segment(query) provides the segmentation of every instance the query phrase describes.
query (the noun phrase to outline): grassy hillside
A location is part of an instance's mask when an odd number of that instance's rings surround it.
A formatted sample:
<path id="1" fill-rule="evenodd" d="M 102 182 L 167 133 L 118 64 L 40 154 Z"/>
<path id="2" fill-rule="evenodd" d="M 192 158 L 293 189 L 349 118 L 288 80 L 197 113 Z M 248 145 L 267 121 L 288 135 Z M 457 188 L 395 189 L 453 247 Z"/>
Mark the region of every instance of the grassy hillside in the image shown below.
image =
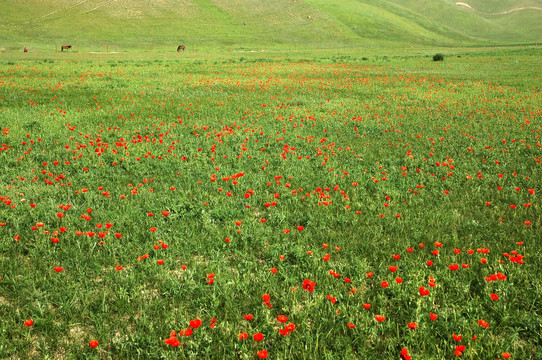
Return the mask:
<path id="1" fill-rule="evenodd" d="M 391 44 L 458 45 L 528 43 L 538 41 L 542 34 L 541 16 L 542 2 L 536 0 L 496 1 L 466 0 L 459 5 L 453 0 L 336 0 L 332 2 L 325 0 L 243 0 L 156 0 L 152 1 L 138 0 L 4 0 L 0 6 L 3 16 L 0 25 L 0 50 L 20 49 L 24 44 L 38 50 L 50 50 L 62 44 L 81 45 L 81 51 L 103 50 L 104 45 L 118 45 L 122 50 L 171 48 L 181 43 L 201 48 L 222 46 L 249 49 L 271 47 L 319 47 L 370 46 Z M 520 8 L 524 10 L 508 12 Z"/>
<path id="2" fill-rule="evenodd" d="M 395 13 L 400 14 L 411 21 L 420 23 L 432 32 L 439 33 L 459 41 L 466 38 L 469 42 L 501 44 L 513 44 L 540 41 L 542 33 L 542 1 L 530 0 L 494 0 L 487 1 L 483 0 L 466 0 L 461 2 L 453 0 L 436 1 L 432 0 L 387 0 L 381 2 L 383 8 Z"/>

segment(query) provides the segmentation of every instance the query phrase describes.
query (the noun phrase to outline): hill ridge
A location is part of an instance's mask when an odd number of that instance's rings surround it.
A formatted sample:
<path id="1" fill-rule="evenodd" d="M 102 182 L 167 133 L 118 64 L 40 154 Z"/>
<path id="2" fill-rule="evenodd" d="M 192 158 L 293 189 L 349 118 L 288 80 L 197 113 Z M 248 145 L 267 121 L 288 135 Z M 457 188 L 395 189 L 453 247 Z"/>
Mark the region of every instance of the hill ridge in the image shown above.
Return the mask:
<path id="1" fill-rule="evenodd" d="M 497 3 L 493 0 L 488 5 L 477 0 L 458 1 L 452 0 L 335 0 L 331 3 L 327 0 L 244 0 L 139 0 L 80 0 L 73 2 L 66 0 L 4 0 L 4 21 L 0 26 L 3 30 L 0 34 L 2 48 L 19 47 L 23 43 L 39 48 L 74 42 L 88 47 L 97 44 L 116 44 L 129 48 L 157 48 L 181 41 L 204 47 L 231 46 L 241 49 L 255 47 L 279 47 L 290 46 L 312 48 L 331 47 L 384 46 L 388 45 L 459 46 L 537 43 L 542 37 L 542 24 L 539 20 L 541 8 L 532 0 L 507 0 L 503 3 Z M 486 12 L 492 6 L 496 11 Z"/>

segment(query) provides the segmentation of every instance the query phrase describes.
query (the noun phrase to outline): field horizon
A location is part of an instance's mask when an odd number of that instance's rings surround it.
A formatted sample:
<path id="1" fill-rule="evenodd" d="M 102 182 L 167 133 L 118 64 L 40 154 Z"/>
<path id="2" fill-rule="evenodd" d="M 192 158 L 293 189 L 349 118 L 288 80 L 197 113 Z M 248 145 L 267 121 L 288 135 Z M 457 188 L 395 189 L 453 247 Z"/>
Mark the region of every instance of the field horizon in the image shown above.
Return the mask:
<path id="1" fill-rule="evenodd" d="M 464 2 L 423 0 L 419 1 L 379 0 L 341 0 L 330 3 L 323 0 L 275 0 L 264 2 L 253 0 L 242 2 L 214 0 L 157 1 L 151 6 L 145 1 L 109 0 L 87 0 L 75 2 L 64 0 L 29 0 L 23 1 L 7 0 L 3 5 L 4 21 L 0 26 L 0 53 L 16 51 L 26 45 L 30 51 L 50 52 L 63 45 L 71 45 L 83 52 L 98 51 L 148 51 L 173 48 L 184 43 L 188 49 L 215 49 L 219 48 L 239 50 L 264 49 L 302 49 L 416 47 L 422 46 L 459 47 L 530 44 L 540 44 L 542 7 L 538 0 L 514 0 L 485 2 L 478 0 Z"/>

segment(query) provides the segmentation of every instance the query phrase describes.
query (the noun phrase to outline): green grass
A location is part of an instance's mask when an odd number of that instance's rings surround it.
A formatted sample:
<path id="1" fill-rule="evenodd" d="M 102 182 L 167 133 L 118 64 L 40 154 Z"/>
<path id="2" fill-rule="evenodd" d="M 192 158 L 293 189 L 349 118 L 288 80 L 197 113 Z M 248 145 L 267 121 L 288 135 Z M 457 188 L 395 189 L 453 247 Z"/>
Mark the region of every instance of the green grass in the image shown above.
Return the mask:
<path id="1" fill-rule="evenodd" d="M 540 118 L 542 105 L 540 55 L 537 47 L 488 49 L 389 49 L 385 51 L 332 50 L 253 53 L 189 52 L 173 58 L 168 54 L 21 54 L 2 59 L 0 66 L 0 199 L 0 358 L 255 358 L 263 348 L 275 359 L 396 359 L 405 347 L 415 359 L 451 359 L 458 345 L 465 345 L 461 359 L 498 359 L 507 351 L 515 360 L 541 357 L 539 232 L 541 224 Z M 186 330 L 195 318 L 204 322 L 190 337 L 180 336 L 178 349 L 164 343 L 172 331 Z M 297 327 L 287 337 L 278 333 L 289 321 Z M 301 288 L 305 278 L 317 283 L 312 293 Z M 525 256 L 521 265 L 502 255 L 515 253 Z M 486 281 L 486 277 L 501 272 L 507 280 Z M 437 51 L 444 53 L 444 62 L 431 61 Z M 272 307 L 263 304 L 263 294 L 269 294 Z M 266 337 L 259 343 L 252 338 L 259 331 Z M 285 325 L 276 321 L 280 314 L 289 318 Z M 376 322 L 375 314 L 387 317 L 383 323 Z M 419 325 L 414 331 L 406 325 L 412 321 Z M 96 339 L 100 345 L 91 349 L 89 341 Z M 488 329 L 479 325 L 478 320 L 488 321 Z M 431 294 L 420 296 L 421 285 Z M 458 343 L 451 334 L 464 336 Z M 237 338 L 246 331 L 249 339 Z"/>
<path id="2" fill-rule="evenodd" d="M 31 52 L 50 53 L 62 45 L 74 45 L 73 51 L 84 53 L 100 51 L 128 51 L 174 51 L 179 44 L 185 44 L 190 49 L 217 51 L 232 48 L 236 50 L 288 49 L 363 48 L 386 47 L 391 45 L 442 46 L 453 47 L 460 46 L 526 44 L 539 43 L 542 32 L 542 26 L 539 20 L 542 11 L 536 9 L 538 2 L 531 0 L 500 2 L 469 2 L 477 11 L 456 5 L 452 0 L 440 1 L 426 0 L 332 1 L 315 0 L 299 1 L 281 0 L 257 1 L 192 0 L 182 1 L 163 0 L 149 6 L 147 1 L 106 0 L 79 1 L 51 0 L 47 1 L 29 0 L 25 1 L 7 0 L 2 5 L 3 21 L 0 25 L 0 52 L 19 52 L 25 44 Z M 505 11 L 517 7 L 530 7 L 529 9 L 508 14 L 491 14 L 486 12 Z"/>

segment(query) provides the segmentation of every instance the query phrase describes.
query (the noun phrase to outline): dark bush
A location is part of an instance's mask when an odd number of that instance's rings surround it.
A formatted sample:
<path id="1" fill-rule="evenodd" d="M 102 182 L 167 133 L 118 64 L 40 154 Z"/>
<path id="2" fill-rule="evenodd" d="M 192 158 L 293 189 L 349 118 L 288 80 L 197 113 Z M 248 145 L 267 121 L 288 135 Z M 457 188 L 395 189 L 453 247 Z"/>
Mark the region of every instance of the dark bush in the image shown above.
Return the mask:
<path id="1" fill-rule="evenodd" d="M 444 60 L 444 56 L 442 54 L 438 53 L 433 56 L 433 61 L 442 61 Z"/>

